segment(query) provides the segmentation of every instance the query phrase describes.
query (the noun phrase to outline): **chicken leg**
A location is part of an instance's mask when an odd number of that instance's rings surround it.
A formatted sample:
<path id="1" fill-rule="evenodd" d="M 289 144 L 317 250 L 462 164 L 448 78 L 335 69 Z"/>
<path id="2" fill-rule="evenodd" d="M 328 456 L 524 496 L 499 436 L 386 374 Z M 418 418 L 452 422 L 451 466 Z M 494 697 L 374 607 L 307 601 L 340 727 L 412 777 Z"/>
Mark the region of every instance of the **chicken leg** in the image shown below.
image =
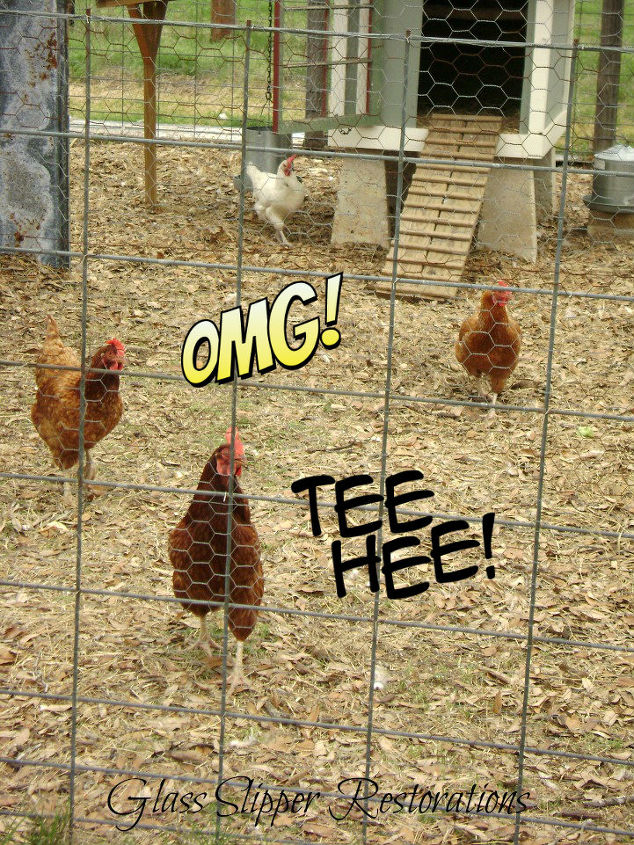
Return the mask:
<path id="1" fill-rule="evenodd" d="M 496 403 L 498 393 L 490 392 L 492 393 L 487 393 L 483 383 L 483 375 L 479 374 L 477 381 L 478 398 L 493 405 Z M 496 416 L 495 408 L 490 408 L 486 416 L 491 419 Z"/>
<path id="2" fill-rule="evenodd" d="M 74 500 L 74 498 L 70 484 L 70 482 L 66 481 L 62 481 L 60 478 L 60 482 L 62 486 L 62 497 L 65 507 L 72 507 Z M 53 475 L 57 475 L 59 468 L 55 463 L 51 472 Z"/>
<path id="3" fill-rule="evenodd" d="M 243 649 L 244 643 L 238 639 L 237 644 L 236 654 L 234 662 L 234 667 L 232 672 L 230 686 L 227 693 L 229 697 L 233 692 L 238 683 L 246 684 L 243 673 Z"/>
<path id="4" fill-rule="evenodd" d="M 206 615 L 202 615 L 200 618 L 200 624 L 198 644 L 209 657 L 214 657 L 212 649 L 219 650 L 218 644 L 212 640 L 209 634 L 206 621 Z"/>
<path id="5" fill-rule="evenodd" d="M 62 495 L 65 507 L 72 507 L 74 500 L 74 498 L 70 484 L 71 483 L 67 481 L 62 481 Z"/>
<path id="6" fill-rule="evenodd" d="M 94 465 L 91 458 L 90 452 L 87 448 L 85 451 L 84 478 L 87 480 L 93 480 L 95 476 L 95 470 Z"/>

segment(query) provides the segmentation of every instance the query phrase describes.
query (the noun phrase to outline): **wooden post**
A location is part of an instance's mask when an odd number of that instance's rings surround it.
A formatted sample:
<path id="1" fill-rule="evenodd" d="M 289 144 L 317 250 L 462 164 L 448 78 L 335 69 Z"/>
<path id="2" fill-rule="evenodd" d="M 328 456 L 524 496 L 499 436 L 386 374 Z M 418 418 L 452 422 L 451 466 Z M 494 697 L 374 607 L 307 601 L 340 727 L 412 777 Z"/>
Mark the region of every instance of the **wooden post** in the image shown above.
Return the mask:
<path id="1" fill-rule="evenodd" d="M 324 116 L 326 111 L 327 81 L 327 38 L 309 34 L 306 45 L 306 88 L 305 115 L 310 127 L 311 118 Z M 326 30 L 328 26 L 328 16 L 329 12 L 327 0 L 308 0 L 307 23 L 307 30 Z M 306 129 L 304 145 L 307 149 L 323 149 L 326 143 L 326 134 L 322 131 Z"/>
<path id="2" fill-rule="evenodd" d="M 599 55 L 594 133 L 594 152 L 599 152 L 615 144 L 618 113 L 618 105 L 621 59 L 621 52 L 602 50 Z M 603 0 L 600 43 L 602 47 L 620 48 L 622 44 L 624 13 L 624 0 Z"/>
<path id="3" fill-rule="evenodd" d="M 236 23 L 236 4 L 235 0 L 212 0 L 211 5 L 211 24 L 217 24 L 232 25 Z M 211 40 L 215 41 L 230 37 L 234 31 L 226 28 L 217 28 L 212 30 Z"/>
<path id="4" fill-rule="evenodd" d="M 141 3 L 130 0 L 97 0 L 97 7 L 126 6 L 130 15 L 135 35 L 143 61 L 144 75 L 144 138 L 151 142 L 155 140 L 157 111 L 156 98 L 156 60 L 162 29 L 166 14 L 168 0 L 147 0 Z M 154 143 L 144 144 L 145 176 L 145 200 L 150 209 L 155 210 L 158 204 L 157 195 L 156 150 Z M 147 23 L 140 23 L 140 21 L 150 21 Z"/>
<path id="5" fill-rule="evenodd" d="M 152 142 L 156 136 L 156 59 L 164 19 L 166 14 L 167 0 L 150 0 L 142 4 L 132 4 L 127 6 L 143 61 L 144 75 L 144 138 Z M 147 205 L 153 210 L 158 206 L 157 195 L 156 146 L 152 143 L 144 144 L 145 172 L 145 197 Z M 153 20 L 153 23 L 143 24 L 136 22 L 142 20 Z"/>

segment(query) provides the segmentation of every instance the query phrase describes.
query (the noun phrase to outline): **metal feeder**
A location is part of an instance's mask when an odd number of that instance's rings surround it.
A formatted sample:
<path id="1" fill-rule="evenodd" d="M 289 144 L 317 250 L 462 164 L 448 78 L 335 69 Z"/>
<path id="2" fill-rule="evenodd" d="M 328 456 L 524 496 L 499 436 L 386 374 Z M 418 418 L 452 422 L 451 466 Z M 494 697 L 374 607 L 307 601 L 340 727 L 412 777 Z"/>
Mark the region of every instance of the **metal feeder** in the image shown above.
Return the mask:
<path id="1" fill-rule="evenodd" d="M 600 152 L 594 156 L 593 194 L 584 198 L 584 202 L 592 209 L 602 212 L 613 213 L 627 213 L 634 214 L 634 147 L 619 144 Z"/>
<path id="2" fill-rule="evenodd" d="M 263 172 L 275 173 L 282 161 L 290 155 L 289 151 L 292 147 L 292 135 L 276 133 L 271 128 L 265 127 L 246 128 L 246 160 L 245 164 L 252 163 Z M 235 175 L 233 179 L 236 189 L 240 191 L 240 175 Z M 250 191 L 251 187 L 249 178 L 245 174 L 245 189 Z"/>

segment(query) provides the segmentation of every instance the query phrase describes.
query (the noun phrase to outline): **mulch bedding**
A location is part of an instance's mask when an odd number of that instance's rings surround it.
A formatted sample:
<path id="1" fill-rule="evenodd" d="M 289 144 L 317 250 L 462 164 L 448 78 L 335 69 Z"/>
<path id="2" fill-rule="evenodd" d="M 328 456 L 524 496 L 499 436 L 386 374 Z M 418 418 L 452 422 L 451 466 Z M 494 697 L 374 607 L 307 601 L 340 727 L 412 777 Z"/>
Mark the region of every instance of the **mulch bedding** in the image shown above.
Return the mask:
<path id="1" fill-rule="evenodd" d="M 122 484 L 85 503 L 79 547 L 76 506 L 66 507 L 57 482 L 16 478 L 2 480 L 0 520 L 4 579 L 28 585 L 2 587 L 0 667 L 3 687 L 22 692 L 4 696 L 0 722 L 2 756 L 39 764 L 3 763 L 0 805 L 14 814 L 64 810 L 70 781 L 74 649 L 78 655 L 75 798 L 79 842 L 196 842 L 215 827 L 214 783 L 239 775 L 273 787 L 323 793 L 302 812 L 280 812 L 275 820 L 238 811 L 221 819 L 221 841 L 240 831 L 255 841 L 361 842 L 365 824 L 368 842 L 455 843 L 512 842 L 514 815 L 396 811 L 395 803 L 373 804 L 371 818 L 355 808 L 341 821 L 347 804 L 329 797 L 344 778 L 372 777 L 379 795 L 413 790 L 473 794 L 512 792 L 518 779 L 517 744 L 526 739 L 522 789 L 530 794 L 519 841 L 540 845 L 557 842 L 614 843 L 629 837 L 592 831 L 603 826 L 634 832 L 632 761 L 634 697 L 632 640 L 633 496 L 632 422 L 551 412 L 540 479 L 544 393 L 549 370 L 551 409 L 626 416 L 634 413 L 633 303 L 568 296 L 575 292 L 632 296 L 633 242 L 586 231 L 588 177 L 570 174 L 552 360 L 548 359 L 552 297 L 547 293 L 515 293 L 511 307 L 524 332 L 520 362 L 499 402 L 525 409 L 488 414 L 474 402 L 475 386 L 455 360 L 453 346 L 460 322 L 475 310 L 479 294 L 466 288 L 450 301 L 394 302 L 392 347 L 389 303 L 346 274 L 380 274 L 386 251 L 357 245 L 329 246 L 339 163 L 313 157 L 296 160 L 310 195 L 303 210 L 288 222 L 291 248 L 283 249 L 247 206 L 243 237 L 242 303 L 273 295 L 307 271 L 344 274 L 338 326 L 343 342 L 334 351 L 320 347 L 306 367 L 253 376 L 235 387 L 237 419 L 249 461 L 242 478 L 263 547 L 266 606 L 244 652 L 249 688 L 236 691 L 220 716 L 223 662 L 196 649 L 197 621 L 173 601 L 165 538 L 184 512 L 205 462 L 231 422 L 233 385 L 188 386 L 180 375 L 180 347 L 190 325 L 236 305 L 236 270 L 198 267 L 184 262 L 238 263 L 239 199 L 231 178 L 240 168 L 236 153 L 164 146 L 159 149 L 160 210 L 150 214 L 143 205 L 142 150 L 133 144 L 93 143 L 90 150 L 88 242 L 87 350 L 114 334 L 126 344 L 128 363 L 120 385 L 126 412 L 120 425 L 93 450 L 98 479 Z M 376 600 L 362 571 L 346 573 L 346 598 L 336 597 L 330 544 L 340 536 L 333 509 L 321 506 L 322 537 L 312 536 L 305 497 L 292 494 L 292 481 L 319 472 L 342 478 L 367 472 L 375 481 L 360 492 L 377 492 L 381 474 L 420 469 L 425 480 L 401 489 L 431 489 L 435 496 L 422 502 L 440 522 L 453 516 L 475 519 L 459 537 L 482 540 L 481 515 L 496 512 L 491 562 L 478 547 L 454 556 L 454 566 L 479 565 L 474 578 L 440 585 L 427 565 L 396 573 L 398 586 L 431 580 L 429 591 L 409 599 L 388 599 L 383 585 Z M 3 367 L 1 389 L 0 470 L 48 476 L 51 458 L 28 418 L 34 395 L 33 364 L 43 338 L 46 313 L 55 314 L 66 342 L 80 348 L 83 268 L 76 258 L 69 272 L 53 271 L 23 256 L 0 257 Z M 506 277 L 516 288 L 551 291 L 558 235 L 555 219 L 539 229 L 539 260 L 533 265 L 496 252 L 473 250 L 463 280 L 485 284 Z M 525 738 L 521 732 L 528 623 L 539 484 L 542 491 L 534 629 L 533 643 Z M 119 809 L 139 807 L 139 796 L 151 796 L 136 827 L 126 833 L 115 831 L 107 794 L 133 772 L 146 773 L 116 793 Z M 84 149 L 78 141 L 72 147 L 72 244 L 81 249 Z M 202 812 L 185 812 L 164 795 L 207 792 Z M 82 589 L 77 643 L 74 637 L 76 568 L 80 550 Z M 362 554 L 364 538 L 344 540 L 344 558 Z M 324 277 L 310 278 L 320 297 L 310 317 L 324 309 Z M 419 555 L 429 551 L 430 528 L 414 532 L 421 542 Z M 126 261 L 125 256 L 174 260 L 173 265 Z M 388 365 L 391 379 L 387 429 L 384 395 Z M 334 502 L 333 487 L 322 489 L 319 501 Z M 222 641 L 222 615 L 215 614 L 216 638 Z M 379 689 L 369 691 L 373 660 Z M 138 813 L 117 819 L 129 828 Z M 558 819 L 572 828 L 539 823 Z M 292 320 L 306 318 L 295 305 Z M 615 647 L 599 651 L 584 643 Z"/>

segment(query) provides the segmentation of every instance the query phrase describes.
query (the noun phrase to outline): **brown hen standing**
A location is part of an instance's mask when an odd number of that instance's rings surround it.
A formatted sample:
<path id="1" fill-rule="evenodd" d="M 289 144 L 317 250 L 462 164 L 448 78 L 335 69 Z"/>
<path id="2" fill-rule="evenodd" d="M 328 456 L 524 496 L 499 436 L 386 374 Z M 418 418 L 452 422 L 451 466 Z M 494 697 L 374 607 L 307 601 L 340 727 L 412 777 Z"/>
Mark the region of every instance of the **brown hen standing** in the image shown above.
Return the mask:
<path id="1" fill-rule="evenodd" d="M 206 614 L 218 606 L 193 603 L 187 599 L 221 602 L 225 600 L 225 573 L 228 548 L 227 538 L 230 507 L 232 497 L 229 581 L 229 601 L 233 604 L 250 605 L 244 608 L 228 607 L 228 626 L 238 642 L 229 695 L 242 678 L 243 644 L 254 628 L 264 589 L 264 584 L 258 535 L 251 522 L 248 500 L 238 482 L 244 461 L 244 448 L 237 430 L 234 437 L 233 497 L 229 495 L 231 478 L 230 471 L 231 428 L 226 433 L 227 443 L 220 446 L 213 452 L 203 471 L 195 494 L 186 514 L 169 535 L 169 555 L 173 568 L 173 591 L 184 607 L 200 618 L 200 643 L 207 651 L 211 642 L 206 627 Z M 218 495 L 206 495 L 211 492 Z"/>
<path id="2" fill-rule="evenodd" d="M 62 343 L 56 321 L 49 315 L 47 334 L 36 364 L 48 367 L 36 367 L 35 376 L 37 387 L 36 399 L 31 410 L 31 419 L 36 429 L 49 448 L 55 463 L 60 469 L 69 469 L 79 461 L 79 452 L 81 360 L 75 351 Z M 125 349 L 121 342 L 113 337 L 92 356 L 85 378 L 85 410 L 84 421 L 85 479 L 94 479 L 94 471 L 89 450 L 112 431 L 121 419 L 123 406 L 119 392 L 120 372 L 124 367 Z M 58 367 L 71 367 L 75 369 L 55 369 Z M 109 372 L 97 372 L 93 370 L 106 370 Z"/>
<path id="3" fill-rule="evenodd" d="M 464 366 L 468 373 L 480 379 L 483 375 L 489 377 L 492 393 L 490 400 L 495 405 L 498 394 L 502 392 L 510 375 L 516 367 L 521 346 L 521 330 L 518 322 L 509 315 L 506 306 L 512 297 L 511 291 L 504 289 L 509 285 L 504 281 L 499 281 L 502 290 L 486 291 L 482 294 L 479 312 L 466 319 L 462 324 L 459 333 L 459 338 L 455 345 L 456 359 Z M 483 392 L 478 381 L 481 396 L 488 398 Z M 491 409 L 490 415 L 494 415 L 495 411 Z"/>

